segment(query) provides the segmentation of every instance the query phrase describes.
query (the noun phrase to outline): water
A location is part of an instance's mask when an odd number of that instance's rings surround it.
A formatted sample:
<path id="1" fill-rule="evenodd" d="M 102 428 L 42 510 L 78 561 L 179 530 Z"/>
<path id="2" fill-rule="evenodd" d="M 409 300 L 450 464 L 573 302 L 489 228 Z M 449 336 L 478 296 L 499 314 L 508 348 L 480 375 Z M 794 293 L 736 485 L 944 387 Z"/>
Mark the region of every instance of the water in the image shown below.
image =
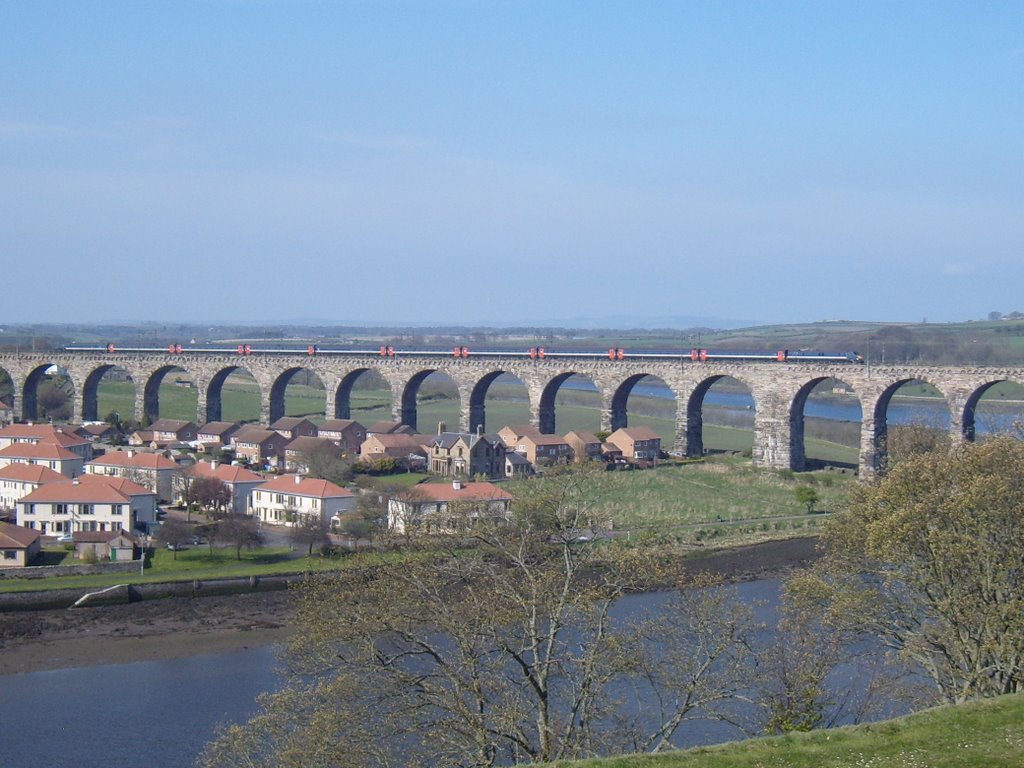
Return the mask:
<path id="1" fill-rule="evenodd" d="M 273 648 L 265 647 L 239 652 L 197 656 L 182 659 L 46 671 L 0 677 L 0 752 L 4 768 L 37 768 L 41 766 L 132 768 L 143 765 L 153 768 L 174 768 L 190 764 L 214 734 L 217 723 L 245 721 L 256 712 L 255 696 L 278 686 Z"/>
<path id="2" fill-rule="evenodd" d="M 130 768 L 141 765 L 163 768 L 191 765 L 220 723 L 243 722 L 256 713 L 255 696 L 275 689 L 280 683 L 273 648 L 265 647 L 239 652 L 199 656 L 182 659 L 38 672 L 0 677 L 0 752 L 3 768 L 35 768 L 43 766 Z M 780 582 L 771 578 L 737 585 L 739 599 L 755 603 L 757 620 L 773 626 L 779 601 Z M 711 721 L 688 724 L 683 728 L 677 745 L 692 746 L 740 738 L 744 735 L 731 725 Z M 619 616 L 661 608 L 668 593 L 650 593 L 624 598 L 615 609 Z M 845 686 L 858 676 L 847 669 Z"/>

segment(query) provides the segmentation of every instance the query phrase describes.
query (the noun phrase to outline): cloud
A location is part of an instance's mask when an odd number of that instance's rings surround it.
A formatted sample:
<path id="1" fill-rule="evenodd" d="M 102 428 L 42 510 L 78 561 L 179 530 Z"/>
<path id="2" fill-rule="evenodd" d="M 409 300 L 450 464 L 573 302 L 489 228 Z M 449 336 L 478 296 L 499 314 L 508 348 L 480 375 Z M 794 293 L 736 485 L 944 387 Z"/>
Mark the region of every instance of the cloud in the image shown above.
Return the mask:
<path id="1" fill-rule="evenodd" d="M 965 263 L 947 263 L 940 266 L 940 271 L 943 275 L 950 276 L 961 276 L 973 273 L 975 269 L 973 265 Z"/>

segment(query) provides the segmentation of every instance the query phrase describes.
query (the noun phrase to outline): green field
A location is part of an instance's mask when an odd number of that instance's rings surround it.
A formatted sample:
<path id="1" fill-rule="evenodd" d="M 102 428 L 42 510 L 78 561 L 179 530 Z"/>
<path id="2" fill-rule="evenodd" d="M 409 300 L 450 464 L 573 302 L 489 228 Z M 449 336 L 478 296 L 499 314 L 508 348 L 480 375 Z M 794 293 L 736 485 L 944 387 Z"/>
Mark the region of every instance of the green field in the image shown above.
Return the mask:
<path id="1" fill-rule="evenodd" d="M 558 768 L 1018 768 L 1024 764 L 1024 695 L 1007 695 L 998 698 L 932 709 L 884 722 L 734 742 L 721 745 L 660 754 L 557 763 Z"/>
<path id="2" fill-rule="evenodd" d="M 815 512 L 830 512 L 841 509 L 856 482 L 853 475 L 833 472 L 792 473 L 759 469 L 740 457 L 721 456 L 700 462 L 664 463 L 651 470 L 598 473 L 591 481 L 599 519 L 611 519 L 616 529 L 639 533 L 651 532 L 660 536 L 668 534 L 689 538 L 693 528 L 718 529 L 714 536 L 725 536 L 735 532 L 776 534 L 780 531 L 816 527 L 822 518 L 818 515 L 808 516 L 806 506 L 797 502 L 794 490 L 799 485 L 812 485 L 821 497 L 815 506 Z M 517 487 L 531 480 L 508 482 L 503 487 L 515 496 Z M 786 525 L 768 523 L 769 519 L 788 518 Z"/>

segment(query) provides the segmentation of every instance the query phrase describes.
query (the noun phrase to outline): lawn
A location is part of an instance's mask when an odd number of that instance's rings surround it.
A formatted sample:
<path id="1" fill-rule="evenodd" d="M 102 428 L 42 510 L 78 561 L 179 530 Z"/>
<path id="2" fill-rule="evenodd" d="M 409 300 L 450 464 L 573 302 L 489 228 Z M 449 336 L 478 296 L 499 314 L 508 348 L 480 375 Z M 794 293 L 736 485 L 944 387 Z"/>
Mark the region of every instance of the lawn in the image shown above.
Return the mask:
<path id="1" fill-rule="evenodd" d="M 725 536 L 731 529 L 750 532 L 815 527 L 822 518 L 818 515 L 808 516 L 806 506 L 796 500 L 795 489 L 800 485 L 811 485 L 819 494 L 815 512 L 836 511 L 842 507 L 856 482 L 853 475 L 830 472 L 793 473 L 758 469 L 742 458 L 721 456 L 700 462 L 663 464 L 652 470 L 603 472 L 594 477 L 593 495 L 599 518 L 611 519 L 616 529 L 640 533 L 677 533 L 690 537 L 695 527 L 705 527 L 704 535 Z M 531 480 L 508 482 L 503 487 L 515 496 L 517 487 Z M 790 519 L 784 527 L 777 522 L 778 518 Z"/>
<path id="2" fill-rule="evenodd" d="M 999 698 L 931 709 L 893 720 L 870 724 L 734 742 L 721 745 L 660 754 L 557 763 L 560 768 L 1016 768 L 1024 764 L 1024 695 L 1006 695 Z"/>

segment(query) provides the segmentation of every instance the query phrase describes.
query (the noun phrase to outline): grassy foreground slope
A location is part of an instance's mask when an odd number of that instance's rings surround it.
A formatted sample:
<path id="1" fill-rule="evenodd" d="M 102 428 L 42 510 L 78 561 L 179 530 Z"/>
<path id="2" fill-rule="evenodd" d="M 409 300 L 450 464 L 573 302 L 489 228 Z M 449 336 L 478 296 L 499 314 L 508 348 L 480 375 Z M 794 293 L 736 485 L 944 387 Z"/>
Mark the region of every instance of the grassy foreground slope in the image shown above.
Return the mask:
<path id="1" fill-rule="evenodd" d="M 898 719 L 863 725 L 749 740 L 652 756 L 648 755 L 558 763 L 562 768 L 733 768 L 1018 768 L 1024 764 L 1024 695 L 1008 695 L 999 698 L 927 710 Z"/>

